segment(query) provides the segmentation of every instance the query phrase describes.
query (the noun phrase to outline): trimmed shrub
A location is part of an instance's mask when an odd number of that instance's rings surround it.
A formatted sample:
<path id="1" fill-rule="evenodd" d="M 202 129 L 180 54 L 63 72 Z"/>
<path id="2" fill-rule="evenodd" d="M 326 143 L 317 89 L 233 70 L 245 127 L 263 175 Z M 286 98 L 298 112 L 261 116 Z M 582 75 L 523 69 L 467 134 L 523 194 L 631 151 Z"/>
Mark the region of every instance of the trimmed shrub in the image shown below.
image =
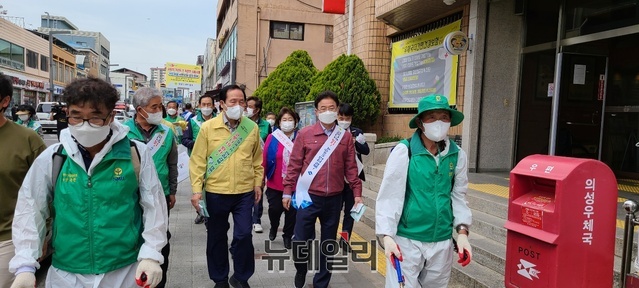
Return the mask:
<path id="1" fill-rule="evenodd" d="M 308 101 L 314 100 L 317 95 L 326 90 L 332 91 L 338 95 L 340 102 L 345 102 L 350 104 L 354 109 L 353 125 L 358 126 L 368 125 L 374 123 L 380 111 L 381 96 L 377 88 L 374 80 L 370 78 L 369 74 L 362 60 L 356 55 L 342 55 L 327 65 L 325 69 L 314 76 L 312 80 L 312 85 L 306 99 Z"/>
<path id="2" fill-rule="evenodd" d="M 262 114 L 264 115 L 269 111 L 277 114 L 282 107 L 287 107 L 294 109 L 294 103 L 305 101 L 305 96 L 309 93 L 312 77 L 317 74 L 317 70 L 313 64 L 311 57 L 305 50 L 297 50 L 287 57 L 285 61 L 279 64 L 275 70 L 262 82 L 256 90 L 253 95 L 259 97 L 263 102 Z"/>

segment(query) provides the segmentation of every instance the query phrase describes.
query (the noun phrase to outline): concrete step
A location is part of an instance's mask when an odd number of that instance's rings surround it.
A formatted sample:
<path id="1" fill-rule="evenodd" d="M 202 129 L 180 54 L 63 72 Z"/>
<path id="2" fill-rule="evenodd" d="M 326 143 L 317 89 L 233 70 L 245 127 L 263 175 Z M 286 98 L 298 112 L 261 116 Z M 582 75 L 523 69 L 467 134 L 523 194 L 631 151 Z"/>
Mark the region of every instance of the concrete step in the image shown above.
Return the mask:
<path id="1" fill-rule="evenodd" d="M 503 275 L 505 270 L 506 246 L 479 234 L 471 232 L 469 239 L 473 250 L 473 261 L 486 267 Z"/>
<path id="2" fill-rule="evenodd" d="M 374 209 L 376 208 L 376 204 L 377 192 L 371 190 L 363 187 L 362 196 L 364 203 L 364 205 L 368 207 L 367 209 L 370 208 Z"/>
<path id="3" fill-rule="evenodd" d="M 486 236 L 487 238 L 492 240 L 504 246 L 506 242 L 506 230 L 504 226 L 506 220 L 477 210 L 472 210 L 473 221 L 471 229 L 471 234 L 475 233 Z"/>
<path id="4" fill-rule="evenodd" d="M 365 204 L 367 207 L 359 222 L 367 226 L 374 231 L 375 229 L 375 209 L 371 206 Z"/>
<path id="5" fill-rule="evenodd" d="M 382 178 L 367 174 L 366 177 L 366 181 L 363 181 L 362 184 L 364 188 L 371 190 L 375 192 L 378 192 L 380 188 L 382 180 Z"/>
<path id="6" fill-rule="evenodd" d="M 379 165 L 366 166 L 365 165 L 364 170 L 368 178 L 368 175 L 372 175 L 372 176 L 380 178 L 380 179 L 383 178 L 384 168 L 385 170 L 385 164 L 377 164 Z"/>
<path id="7" fill-rule="evenodd" d="M 490 288 L 497 288 L 504 287 L 504 276 L 501 274 L 493 270 L 474 261 L 465 267 L 463 267 L 454 261 L 451 273 L 451 278 L 452 282 L 461 284 L 461 287 Z"/>
<path id="8" fill-rule="evenodd" d="M 471 209 L 483 212 L 502 219 L 507 219 L 508 199 L 474 190 L 468 189 L 466 196 L 466 200 L 468 201 L 468 205 Z"/>

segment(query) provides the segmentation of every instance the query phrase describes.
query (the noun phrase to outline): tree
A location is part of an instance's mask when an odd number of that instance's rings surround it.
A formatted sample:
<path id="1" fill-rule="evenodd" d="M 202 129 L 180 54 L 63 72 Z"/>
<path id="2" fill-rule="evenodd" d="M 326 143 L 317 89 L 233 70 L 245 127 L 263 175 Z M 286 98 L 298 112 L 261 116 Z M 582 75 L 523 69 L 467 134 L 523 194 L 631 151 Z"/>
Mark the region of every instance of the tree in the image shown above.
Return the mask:
<path id="1" fill-rule="evenodd" d="M 259 86 L 253 94 L 263 100 L 263 112 L 273 112 L 277 114 L 282 107 L 288 107 L 294 110 L 294 103 L 303 101 L 310 90 L 311 80 L 317 71 L 309 54 L 303 50 L 297 50 L 287 57 L 285 61 L 279 64 L 276 68 Z"/>
<path id="2" fill-rule="evenodd" d="M 326 66 L 324 70 L 315 75 L 312 80 L 312 86 L 305 100 L 314 100 L 317 95 L 324 91 L 329 90 L 337 94 L 340 101 L 340 103 L 345 102 L 350 104 L 354 109 L 353 125 L 363 126 L 374 123 L 379 113 L 380 108 L 381 96 L 377 88 L 374 80 L 370 78 L 369 74 L 362 60 L 356 55 L 342 55 Z"/>

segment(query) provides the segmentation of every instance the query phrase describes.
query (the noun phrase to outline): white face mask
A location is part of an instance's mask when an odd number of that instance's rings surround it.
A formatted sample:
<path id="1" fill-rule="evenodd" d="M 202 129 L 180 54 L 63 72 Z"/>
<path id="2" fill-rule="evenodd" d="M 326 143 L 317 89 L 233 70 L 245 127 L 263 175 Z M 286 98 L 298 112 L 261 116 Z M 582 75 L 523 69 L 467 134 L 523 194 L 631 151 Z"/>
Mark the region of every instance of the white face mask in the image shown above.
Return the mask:
<path id="1" fill-rule="evenodd" d="M 109 124 L 97 128 L 91 127 L 88 123 L 84 122 L 77 125 L 69 125 L 68 127 L 72 136 L 74 137 L 79 144 L 86 148 L 92 147 L 100 143 L 105 140 L 109 133 L 111 128 Z"/>
<path id="2" fill-rule="evenodd" d="M 450 125 L 450 122 L 444 122 L 440 120 L 430 123 L 422 123 L 424 131 L 423 132 L 426 137 L 434 142 L 438 142 L 446 139 Z"/>
<path id="3" fill-rule="evenodd" d="M 266 120 L 270 125 L 271 127 L 274 126 L 275 122 L 275 120 L 271 119 L 266 119 Z"/>
<path id="4" fill-rule="evenodd" d="M 249 118 L 254 116 L 254 109 L 252 108 L 247 108 L 246 110 L 246 114 L 245 116 L 249 117 Z"/>
<path id="5" fill-rule="evenodd" d="M 145 110 L 144 110 L 148 115 L 148 117 L 144 117 L 142 114 L 142 118 L 143 116 L 149 124 L 154 125 L 159 125 L 161 122 L 163 118 L 162 117 L 162 112 L 150 113 Z"/>
<path id="6" fill-rule="evenodd" d="M 342 128 L 346 130 L 347 129 L 350 127 L 351 123 L 351 121 L 338 121 L 338 125 Z"/>
<path id="7" fill-rule="evenodd" d="M 170 109 L 167 109 L 167 113 L 172 116 L 174 116 L 177 112 L 177 110 L 172 108 L 168 108 Z"/>
<path id="8" fill-rule="evenodd" d="M 27 114 L 23 115 L 20 115 L 18 116 L 20 120 L 24 122 L 25 121 L 26 121 L 31 117 Z"/>
<path id="9" fill-rule="evenodd" d="M 230 106 L 226 106 L 225 113 L 226 113 L 226 117 L 233 120 L 238 120 L 241 118 L 243 109 L 242 110 L 243 107 L 239 105 L 228 107 Z"/>
<path id="10" fill-rule="evenodd" d="M 295 122 L 293 121 L 281 121 L 280 123 L 280 127 L 283 132 L 287 133 L 293 131 L 295 127 Z"/>
<path id="11" fill-rule="evenodd" d="M 319 113 L 318 117 L 321 122 L 325 124 L 330 124 L 334 123 L 337 119 L 338 115 L 337 112 L 331 111 L 324 111 L 326 112 Z"/>
<path id="12" fill-rule="evenodd" d="M 213 110 L 212 108 L 208 107 L 203 107 L 205 108 L 201 108 L 200 110 L 204 116 L 208 116 L 212 114 Z"/>

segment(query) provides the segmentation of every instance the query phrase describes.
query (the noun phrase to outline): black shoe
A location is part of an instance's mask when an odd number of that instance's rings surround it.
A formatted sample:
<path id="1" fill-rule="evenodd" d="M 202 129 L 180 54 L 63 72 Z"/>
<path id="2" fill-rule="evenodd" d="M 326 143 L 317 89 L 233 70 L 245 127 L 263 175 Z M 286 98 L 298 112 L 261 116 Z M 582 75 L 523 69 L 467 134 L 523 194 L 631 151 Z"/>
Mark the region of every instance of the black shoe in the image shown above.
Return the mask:
<path id="1" fill-rule="evenodd" d="M 275 231 L 272 226 L 269 232 L 269 237 L 270 241 L 274 241 L 276 237 L 277 232 L 276 228 Z"/>
<path id="2" fill-rule="evenodd" d="M 291 246 L 292 242 L 291 238 L 288 238 L 284 237 L 283 239 L 284 247 L 287 249 L 291 249 Z"/>
<path id="3" fill-rule="evenodd" d="M 248 282 L 242 282 L 238 280 L 233 276 L 229 279 L 229 281 L 232 287 L 237 288 L 250 288 Z"/>
<path id="4" fill-rule="evenodd" d="M 219 282 L 215 284 L 214 288 L 230 288 L 229 283 L 227 282 Z"/>
<path id="5" fill-rule="evenodd" d="M 204 223 L 205 219 L 205 217 L 199 214 L 198 214 L 195 219 L 194 222 L 196 224 L 200 224 Z"/>
<path id="6" fill-rule="evenodd" d="M 306 277 L 306 273 L 296 272 L 294 280 L 294 284 L 296 288 L 303 288 L 305 284 Z"/>

